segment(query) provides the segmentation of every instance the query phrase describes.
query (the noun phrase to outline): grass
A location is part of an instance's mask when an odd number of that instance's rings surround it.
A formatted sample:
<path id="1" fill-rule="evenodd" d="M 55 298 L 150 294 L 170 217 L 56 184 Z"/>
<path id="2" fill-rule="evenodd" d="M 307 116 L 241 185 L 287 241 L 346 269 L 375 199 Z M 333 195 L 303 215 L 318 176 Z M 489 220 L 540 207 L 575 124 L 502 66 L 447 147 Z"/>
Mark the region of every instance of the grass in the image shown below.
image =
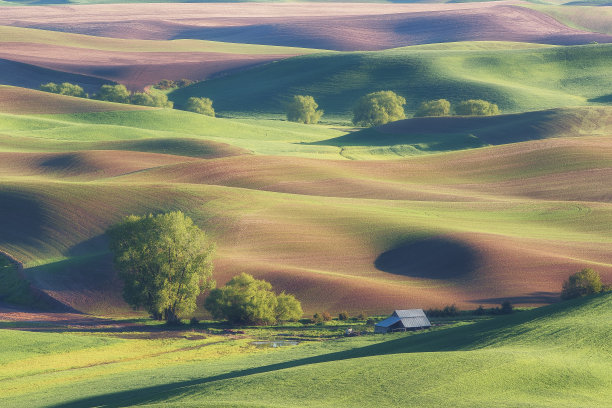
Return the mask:
<path id="1" fill-rule="evenodd" d="M 5 374 L 12 376 L 4 382 L 3 404 L 16 407 L 27 406 L 81 407 L 92 406 L 186 406 L 315 407 L 364 404 L 376 398 L 380 406 L 396 406 L 398 399 L 425 407 L 437 407 L 452 401 L 456 407 L 520 406 L 565 407 L 587 404 L 592 407 L 605 407 L 611 396 L 609 371 L 612 364 L 610 344 L 612 295 L 606 294 L 418 334 L 397 334 L 301 343 L 297 346 L 277 349 L 256 349 L 249 340 L 186 331 L 157 337 L 155 331 L 126 336 L 120 332 L 62 333 L 62 345 L 51 345 L 58 334 L 1 332 L 2 337 L 18 341 L 23 346 L 17 356 L 4 364 Z M 390 367 L 401 367 L 390 374 Z"/>
<path id="2" fill-rule="evenodd" d="M 580 105 L 605 99 L 608 91 L 599 85 L 610 81 L 609 65 L 612 57 L 612 45 L 589 45 L 566 47 L 551 47 L 535 49 L 466 50 L 464 45 L 457 50 L 408 48 L 375 52 L 334 53 L 300 56 L 201 83 L 172 92 L 169 97 L 180 107 L 189 96 L 204 96 L 212 98 L 218 111 L 236 115 L 270 115 L 283 113 L 283 105 L 294 94 L 311 94 L 327 115 L 325 121 L 347 121 L 350 117 L 350 110 L 357 99 L 366 93 L 386 89 L 393 90 L 407 99 L 407 112 L 412 114 L 423 100 L 445 98 L 454 103 L 467 99 L 484 99 L 497 103 L 504 112 L 517 112 Z"/>

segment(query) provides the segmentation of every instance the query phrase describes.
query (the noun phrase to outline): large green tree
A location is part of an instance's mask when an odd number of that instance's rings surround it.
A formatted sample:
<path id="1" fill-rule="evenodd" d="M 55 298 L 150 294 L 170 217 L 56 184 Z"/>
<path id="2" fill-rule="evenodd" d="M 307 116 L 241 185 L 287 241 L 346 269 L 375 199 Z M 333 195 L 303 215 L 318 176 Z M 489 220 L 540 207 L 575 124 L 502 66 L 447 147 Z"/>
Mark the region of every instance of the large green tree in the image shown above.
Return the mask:
<path id="1" fill-rule="evenodd" d="M 318 110 L 318 105 L 312 96 L 306 95 L 294 95 L 290 103 L 287 104 L 287 120 L 289 121 L 307 124 L 317 124 L 323 114 L 323 110 Z"/>
<path id="2" fill-rule="evenodd" d="M 353 123 L 358 126 L 378 126 L 393 121 L 405 119 L 404 105 L 406 104 L 406 99 L 398 95 L 391 91 L 380 91 L 368 94 L 359 99 L 353 110 Z"/>
<path id="3" fill-rule="evenodd" d="M 124 85 L 110 85 L 102 85 L 99 91 L 96 95 L 96 98 L 105 101 L 121 103 L 129 103 L 130 99 L 130 93 Z"/>
<path id="4" fill-rule="evenodd" d="M 216 319 L 226 319 L 232 323 L 262 325 L 273 324 L 279 321 L 298 320 L 303 314 L 300 303 L 294 296 L 284 293 L 277 295 L 272 291 L 272 284 L 263 280 L 259 280 L 248 274 L 243 273 L 234 277 L 222 288 L 212 290 L 205 302 L 205 307 Z"/>
<path id="5" fill-rule="evenodd" d="M 109 229 L 110 247 L 114 255 L 114 262 L 124 283 L 123 297 L 134 308 L 145 308 L 154 317 L 176 323 L 182 315 L 192 312 L 196 306 L 196 299 L 202 290 L 214 287 L 212 276 L 212 256 L 215 248 L 203 231 L 195 225 L 192 220 L 181 212 L 177 211 L 158 215 L 138 216 L 129 216 Z"/>

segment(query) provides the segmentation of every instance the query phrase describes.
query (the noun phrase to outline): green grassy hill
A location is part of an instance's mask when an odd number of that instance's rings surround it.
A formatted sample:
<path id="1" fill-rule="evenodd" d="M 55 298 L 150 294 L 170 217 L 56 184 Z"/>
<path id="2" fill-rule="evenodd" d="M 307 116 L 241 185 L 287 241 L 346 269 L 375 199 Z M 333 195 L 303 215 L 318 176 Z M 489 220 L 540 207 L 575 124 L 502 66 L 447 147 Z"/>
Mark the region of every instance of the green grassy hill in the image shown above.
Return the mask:
<path id="1" fill-rule="evenodd" d="M 600 85 L 610 82 L 612 73 L 608 68 L 612 63 L 612 45 L 600 45 L 522 49 L 467 50 L 462 44 L 455 52 L 447 46 L 442 49 L 424 49 L 408 47 L 389 51 L 321 54 L 296 57 L 204 82 L 173 92 L 170 96 L 180 107 L 190 95 L 211 97 L 218 112 L 236 115 L 266 115 L 283 114 L 285 104 L 293 94 L 311 94 L 326 113 L 325 120 L 350 120 L 350 110 L 357 99 L 366 93 L 381 90 L 393 90 L 407 99 L 407 112 L 412 114 L 423 100 L 445 98 L 453 102 L 468 99 L 484 99 L 497 103 L 504 112 L 515 112 L 609 102 L 610 91 Z"/>
<path id="2" fill-rule="evenodd" d="M 187 334 L 159 339 L 143 333 L 123 338 L 121 333 L 63 333 L 60 344 L 57 333 L 31 333 L 0 330 L 0 338 L 9 344 L 0 354 L 4 392 L 0 401 L 11 407 L 113 407 L 136 406 L 159 407 L 209 406 L 220 407 L 316 407 L 369 405 L 374 399 L 380 407 L 395 407 L 398 403 L 429 407 L 451 406 L 460 407 L 607 407 L 612 394 L 612 380 L 609 375 L 612 364 L 612 294 L 604 294 L 456 327 L 440 328 L 424 333 L 369 336 L 322 342 L 305 342 L 297 346 L 266 351 L 256 349 L 245 340 L 216 336 L 199 337 Z"/>

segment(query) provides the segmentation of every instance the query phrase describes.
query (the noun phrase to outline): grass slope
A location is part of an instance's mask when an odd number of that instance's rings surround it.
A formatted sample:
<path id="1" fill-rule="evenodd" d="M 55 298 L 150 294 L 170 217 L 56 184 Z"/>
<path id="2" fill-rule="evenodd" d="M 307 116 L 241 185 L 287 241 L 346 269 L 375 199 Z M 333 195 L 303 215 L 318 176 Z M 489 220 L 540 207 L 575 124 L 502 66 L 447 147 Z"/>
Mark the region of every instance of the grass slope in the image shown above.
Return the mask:
<path id="1" fill-rule="evenodd" d="M 397 406 L 397 401 L 424 407 L 439 407 L 450 403 L 457 407 L 571 407 L 575 406 L 606 407 L 612 394 L 609 373 L 612 363 L 611 349 L 612 295 L 605 294 L 469 324 L 412 335 L 365 336 L 360 338 L 304 343 L 295 347 L 271 351 L 259 351 L 245 341 L 212 336 L 202 339 L 188 335 L 162 339 L 119 339 L 104 333 L 64 333 L 62 349 L 48 355 L 49 345 L 57 334 L 0 332 L 1 337 L 21 345 L 16 355 L 3 352 L 0 357 L 11 356 L 5 367 L 3 402 L 11 406 L 48 406 L 70 408 L 94 406 L 113 407 L 127 406 L 170 407 L 187 406 L 246 407 L 318 407 L 367 404 L 376 399 L 378 406 Z M 389 375 L 389 367 L 400 367 Z"/>
<path id="2" fill-rule="evenodd" d="M 311 94 L 326 113 L 329 120 L 349 120 L 351 108 L 357 99 L 366 93 L 386 89 L 393 90 L 407 99 L 407 112 L 412 113 L 423 100 L 445 98 L 453 102 L 468 99 L 484 99 L 497 103 L 504 112 L 517 112 L 608 101 L 610 92 L 600 85 L 609 82 L 611 73 L 607 68 L 612 62 L 612 45 L 584 46 L 505 50 L 456 50 L 413 50 L 409 48 L 377 52 L 330 54 L 319 54 L 292 58 L 201 83 L 173 92 L 170 96 L 180 107 L 190 95 L 212 97 L 219 112 L 231 112 L 237 115 L 279 114 L 284 111 L 283 105 L 295 94 Z"/>

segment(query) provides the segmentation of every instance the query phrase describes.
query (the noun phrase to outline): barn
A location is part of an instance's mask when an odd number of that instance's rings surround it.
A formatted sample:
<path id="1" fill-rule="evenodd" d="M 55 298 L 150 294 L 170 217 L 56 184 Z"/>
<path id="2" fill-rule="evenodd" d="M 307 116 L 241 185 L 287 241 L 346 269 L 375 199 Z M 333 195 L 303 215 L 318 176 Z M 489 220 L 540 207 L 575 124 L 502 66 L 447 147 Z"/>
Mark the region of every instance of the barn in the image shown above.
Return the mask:
<path id="1" fill-rule="evenodd" d="M 408 309 L 406 310 L 395 310 L 391 316 L 375 325 L 375 333 L 384 333 L 400 331 L 415 330 L 429 328 L 431 324 L 422 309 Z"/>

